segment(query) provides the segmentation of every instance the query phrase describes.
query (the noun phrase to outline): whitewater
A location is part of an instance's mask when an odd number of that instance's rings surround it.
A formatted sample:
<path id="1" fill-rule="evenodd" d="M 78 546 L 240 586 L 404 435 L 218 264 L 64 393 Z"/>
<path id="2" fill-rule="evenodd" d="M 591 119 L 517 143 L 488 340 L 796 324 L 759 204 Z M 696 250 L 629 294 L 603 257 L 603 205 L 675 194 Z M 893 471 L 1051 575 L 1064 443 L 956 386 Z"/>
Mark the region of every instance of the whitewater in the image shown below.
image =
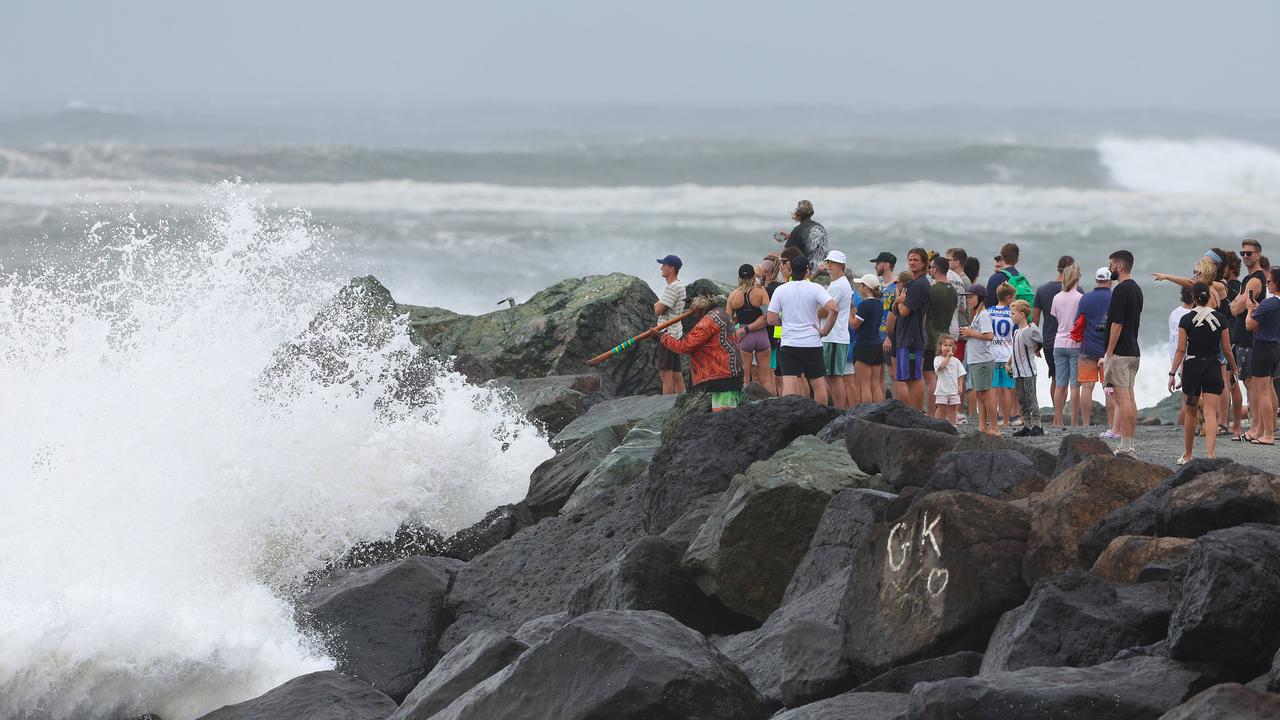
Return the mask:
<path id="1" fill-rule="evenodd" d="M 491 508 L 523 497 L 530 470 L 551 454 L 545 438 L 512 410 L 508 400 L 441 369 L 425 409 L 386 404 L 381 369 L 410 343 L 402 325 L 393 328 L 385 347 L 353 348 L 347 361 L 354 374 L 349 383 L 327 386 L 300 381 L 260 382 L 281 344 L 297 336 L 347 278 L 335 273 L 331 244 L 304 212 L 268 213 L 250 190 L 226 184 L 200 191 L 199 222 L 179 228 L 130 215 L 104 215 L 88 229 L 73 255 L 48 260 L 39 271 L 0 279 L 0 430 L 0 718 L 119 718 L 149 712 L 180 720 L 259 694 L 295 676 L 334 665 L 323 643 L 297 629 L 289 600 L 308 575 L 362 540 L 387 537 L 409 519 L 447 533 L 473 523 Z"/>

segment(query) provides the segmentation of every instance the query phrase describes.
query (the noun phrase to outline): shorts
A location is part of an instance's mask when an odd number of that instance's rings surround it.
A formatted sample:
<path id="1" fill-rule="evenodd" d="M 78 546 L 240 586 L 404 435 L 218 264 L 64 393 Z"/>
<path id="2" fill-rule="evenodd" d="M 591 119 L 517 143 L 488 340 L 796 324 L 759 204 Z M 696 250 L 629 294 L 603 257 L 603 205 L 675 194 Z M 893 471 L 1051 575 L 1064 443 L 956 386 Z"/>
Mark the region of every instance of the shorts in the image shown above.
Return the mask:
<path id="1" fill-rule="evenodd" d="M 1280 343 L 1260 341 L 1255 340 L 1251 361 L 1251 377 L 1256 378 L 1260 377 L 1269 378 L 1275 377 L 1277 370 L 1280 366 Z"/>
<path id="2" fill-rule="evenodd" d="M 826 376 L 841 376 L 846 374 L 848 349 L 847 344 L 830 342 L 824 342 L 822 345 L 823 365 Z"/>
<path id="3" fill-rule="evenodd" d="M 969 381 L 972 386 L 972 389 L 978 392 L 988 391 L 993 388 L 994 373 L 998 363 L 993 361 L 971 363 L 968 374 Z"/>
<path id="4" fill-rule="evenodd" d="M 1050 370 L 1057 368 L 1057 374 L 1050 374 L 1054 379 L 1056 387 L 1067 387 L 1077 384 L 1079 373 L 1080 348 L 1055 348 L 1050 356 L 1053 361 L 1050 365 Z"/>
<path id="5" fill-rule="evenodd" d="M 935 404 L 945 406 L 960 405 L 961 403 L 959 394 L 951 394 L 949 395 L 935 395 Z"/>
<path id="6" fill-rule="evenodd" d="M 906 382 L 922 380 L 925 354 L 924 349 L 920 348 L 901 347 L 896 350 L 896 358 L 894 378 L 896 382 Z"/>
<path id="7" fill-rule="evenodd" d="M 1224 383 L 1220 364 L 1215 357 L 1189 357 L 1184 362 L 1181 369 L 1182 377 L 1182 387 L 1186 405 L 1195 405 L 1200 394 L 1211 394 L 1220 395 L 1224 389 Z"/>
<path id="8" fill-rule="evenodd" d="M 1140 357 L 1134 356 L 1113 356 L 1110 364 L 1104 368 L 1106 382 L 1119 389 L 1133 389 L 1140 362 Z"/>
<path id="9" fill-rule="evenodd" d="M 763 328 L 759 330 L 747 332 L 739 341 L 739 349 L 743 352 L 753 353 L 766 351 L 771 349 L 768 336 L 768 331 Z"/>
<path id="10" fill-rule="evenodd" d="M 725 410 L 736 408 L 740 405 L 742 397 L 742 391 L 738 390 L 715 392 L 710 393 L 711 399 L 711 408 L 712 412 L 719 412 Z"/>
<path id="11" fill-rule="evenodd" d="M 659 342 L 656 354 L 658 369 L 662 371 L 682 372 L 683 368 L 681 355 L 670 350 Z"/>
<path id="12" fill-rule="evenodd" d="M 1078 368 L 1078 383 L 1095 383 L 1100 381 L 1101 377 L 1099 369 L 1098 359 L 1081 355 L 1079 359 Z"/>
<path id="13" fill-rule="evenodd" d="M 1233 348 L 1233 353 L 1241 379 L 1251 377 L 1250 373 L 1252 366 L 1251 362 L 1252 358 L 1252 346 L 1236 345 Z"/>
<path id="14" fill-rule="evenodd" d="M 856 363 L 861 363 L 870 366 L 880 366 L 884 364 L 885 360 L 883 349 L 881 345 L 877 343 L 863 345 L 857 345 L 854 349 L 854 359 Z"/>
<path id="15" fill-rule="evenodd" d="M 783 345 L 778 352 L 778 373 L 783 376 L 803 376 L 811 380 L 825 377 L 825 372 L 823 364 L 823 349 L 819 347 L 796 347 Z"/>
<path id="16" fill-rule="evenodd" d="M 997 362 L 993 374 L 992 386 L 997 389 L 1014 389 L 1016 385 L 1015 381 L 1006 368 L 1004 363 Z"/>

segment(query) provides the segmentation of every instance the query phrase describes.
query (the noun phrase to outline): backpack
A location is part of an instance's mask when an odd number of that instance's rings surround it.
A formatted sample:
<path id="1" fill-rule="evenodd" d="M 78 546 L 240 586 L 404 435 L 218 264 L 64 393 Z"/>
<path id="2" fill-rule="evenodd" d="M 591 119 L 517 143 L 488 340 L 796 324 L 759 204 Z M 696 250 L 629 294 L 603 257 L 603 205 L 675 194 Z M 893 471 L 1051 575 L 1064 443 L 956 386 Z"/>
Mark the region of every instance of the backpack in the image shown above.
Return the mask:
<path id="1" fill-rule="evenodd" d="M 1020 273 L 1012 274 L 1007 270 L 1000 271 L 1005 275 L 1009 284 L 1015 289 L 1016 295 L 1016 299 L 1024 300 L 1032 307 L 1034 307 L 1035 294 L 1035 290 L 1027 278 Z"/>

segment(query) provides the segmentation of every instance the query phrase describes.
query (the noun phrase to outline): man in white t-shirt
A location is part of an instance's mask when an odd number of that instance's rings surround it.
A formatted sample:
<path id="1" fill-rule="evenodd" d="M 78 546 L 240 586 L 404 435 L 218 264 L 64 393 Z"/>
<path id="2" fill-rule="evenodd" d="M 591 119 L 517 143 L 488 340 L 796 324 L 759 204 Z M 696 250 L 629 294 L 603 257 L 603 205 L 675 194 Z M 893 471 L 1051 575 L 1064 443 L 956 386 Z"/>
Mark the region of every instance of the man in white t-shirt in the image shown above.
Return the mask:
<path id="1" fill-rule="evenodd" d="M 800 375 L 807 378 L 812 389 L 814 400 L 825 406 L 828 401 L 828 390 L 823 363 L 822 338 L 828 335 L 836 324 L 839 308 L 823 287 L 807 280 L 809 268 L 807 257 L 800 255 L 791 259 L 792 280 L 776 289 L 770 301 L 767 318 L 769 324 L 782 326 L 781 346 L 778 355 L 778 374 L 782 376 L 783 395 L 801 395 Z M 819 312 L 826 309 L 826 318 L 820 321 Z"/>
<path id="2" fill-rule="evenodd" d="M 667 284 L 661 296 L 654 305 L 654 311 L 659 325 L 673 319 L 684 312 L 686 301 L 686 288 L 678 277 L 683 262 L 676 255 L 668 255 L 658 260 L 661 274 Z M 664 395 L 681 393 L 685 391 L 682 362 L 679 354 L 666 349 L 661 343 L 657 343 L 657 362 Z M 680 323 L 674 323 L 663 331 L 674 339 L 682 339 L 683 329 Z"/>
<path id="3" fill-rule="evenodd" d="M 827 289 L 828 296 L 837 305 L 837 317 L 834 329 L 822 340 L 823 360 L 824 370 L 828 379 L 828 386 L 833 405 L 839 409 L 847 409 L 849 405 L 844 378 L 847 369 L 850 364 L 848 359 L 849 331 L 849 317 L 852 300 L 852 288 L 849 280 L 845 277 L 846 257 L 843 252 L 835 250 L 829 252 L 824 264 L 833 279 Z"/>

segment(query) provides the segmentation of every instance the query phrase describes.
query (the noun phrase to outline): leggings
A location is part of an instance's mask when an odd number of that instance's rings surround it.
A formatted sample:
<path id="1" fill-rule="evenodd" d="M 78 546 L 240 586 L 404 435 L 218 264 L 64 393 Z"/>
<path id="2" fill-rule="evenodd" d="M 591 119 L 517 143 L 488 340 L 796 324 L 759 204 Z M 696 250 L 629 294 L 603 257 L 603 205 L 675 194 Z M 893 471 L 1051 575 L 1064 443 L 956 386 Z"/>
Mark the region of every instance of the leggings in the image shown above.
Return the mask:
<path id="1" fill-rule="evenodd" d="M 1030 377 L 1020 377 L 1015 379 L 1016 393 L 1023 422 L 1025 427 L 1039 427 L 1041 422 L 1036 385 L 1036 376 Z"/>

